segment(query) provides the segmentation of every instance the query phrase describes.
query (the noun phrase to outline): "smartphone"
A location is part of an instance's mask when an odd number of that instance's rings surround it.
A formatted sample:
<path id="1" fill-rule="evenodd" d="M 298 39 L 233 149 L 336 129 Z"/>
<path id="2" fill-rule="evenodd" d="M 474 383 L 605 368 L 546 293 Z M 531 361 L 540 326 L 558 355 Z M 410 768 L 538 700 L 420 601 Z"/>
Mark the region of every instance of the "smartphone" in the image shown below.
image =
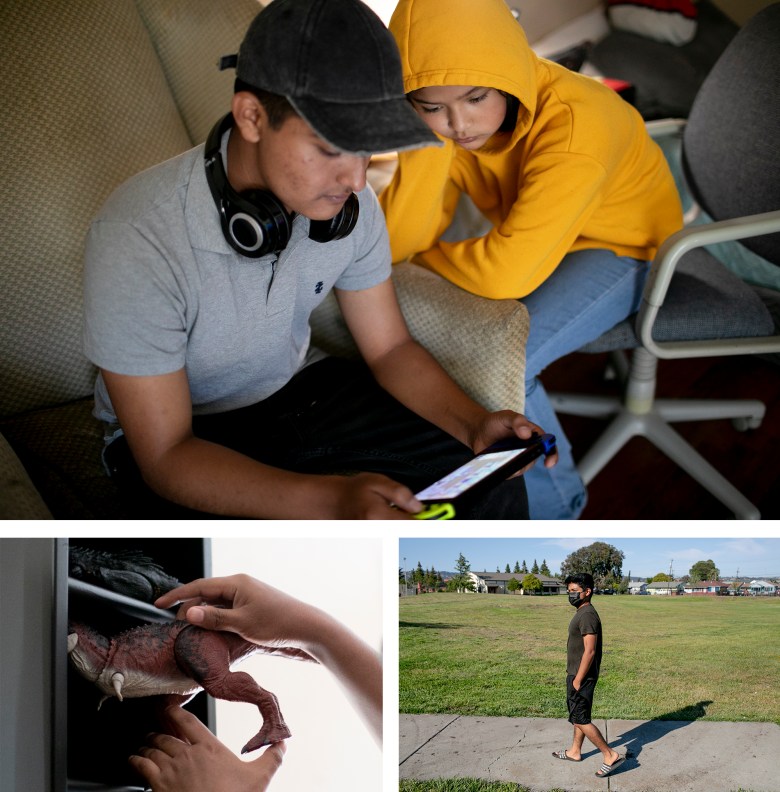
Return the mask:
<path id="1" fill-rule="evenodd" d="M 471 460 L 416 494 L 418 499 L 430 507 L 415 517 L 421 519 L 440 519 L 455 516 L 455 510 L 458 505 L 482 494 L 523 468 L 542 455 L 548 455 L 555 450 L 555 437 L 551 434 L 533 434 L 529 439 L 514 437 L 503 439 L 485 449 Z M 445 517 L 426 516 L 434 512 L 442 513 L 443 505 L 452 506 Z"/>

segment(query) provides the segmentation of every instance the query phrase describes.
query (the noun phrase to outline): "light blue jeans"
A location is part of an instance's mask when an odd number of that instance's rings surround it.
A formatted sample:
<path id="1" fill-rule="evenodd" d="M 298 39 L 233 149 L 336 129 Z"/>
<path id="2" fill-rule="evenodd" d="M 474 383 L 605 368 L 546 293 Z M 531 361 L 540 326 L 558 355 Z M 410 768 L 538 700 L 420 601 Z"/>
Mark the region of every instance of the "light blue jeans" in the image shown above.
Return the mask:
<path id="1" fill-rule="evenodd" d="M 612 251 L 598 249 L 574 252 L 567 255 L 549 278 L 531 294 L 522 299 L 530 314 L 530 330 L 526 353 L 526 393 L 525 416 L 557 437 L 558 463 L 551 470 L 538 463 L 525 475 L 531 519 L 577 519 L 586 505 L 586 491 L 575 466 L 570 446 L 539 377 L 546 366 L 592 341 L 638 310 L 644 285 L 649 269 L 649 263 L 615 255 Z"/>

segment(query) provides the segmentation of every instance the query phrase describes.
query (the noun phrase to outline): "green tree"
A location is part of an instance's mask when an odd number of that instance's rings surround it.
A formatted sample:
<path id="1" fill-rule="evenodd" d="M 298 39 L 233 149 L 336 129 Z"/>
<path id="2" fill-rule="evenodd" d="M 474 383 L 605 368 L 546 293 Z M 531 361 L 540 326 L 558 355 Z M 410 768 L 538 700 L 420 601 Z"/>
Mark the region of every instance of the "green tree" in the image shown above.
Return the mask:
<path id="1" fill-rule="evenodd" d="M 537 562 L 535 558 L 531 569 L 531 573 L 534 574 L 538 574 L 540 570 Z"/>
<path id="2" fill-rule="evenodd" d="M 689 572 L 691 582 L 710 581 L 714 581 L 718 580 L 720 576 L 720 572 L 711 559 L 696 562 L 691 568 Z"/>
<path id="3" fill-rule="evenodd" d="M 456 562 L 456 573 L 452 580 L 454 590 L 459 592 L 475 590 L 475 584 L 469 575 L 470 569 L 470 564 L 461 552 Z"/>
<path id="4" fill-rule="evenodd" d="M 525 575 L 526 573 L 527 575 L 529 571 L 525 559 L 522 563 L 522 566 L 520 572 Z"/>
<path id="5" fill-rule="evenodd" d="M 418 564 L 412 575 L 412 580 L 414 584 L 420 587 L 424 586 L 425 580 L 425 572 L 422 567 L 421 562 L 418 561 Z"/>
<path id="6" fill-rule="evenodd" d="M 672 577 L 665 573 L 661 572 L 650 579 L 650 583 L 657 582 L 672 582 Z"/>
<path id="7" fill-rule="evenodd" d="M 621 580 L 622 574 L 622 563 L 625 556 L 618 548 L 603 542 L 595 542 L 572 553 L 562 562 L 560 575 L 563 580 L 571 574 L 582 573 L 589 573 L 594 577 L 595 588 L 601 588 Z"/>
<path id="8" fill-rule="evenodd" d="M 519 565 L 518 561 L 516 561 L 514 566 L 513 573 L 517 574 L 521 573 L 521 569 Z"/>
<path id="9" fill-rule="evenodd" d="M 541 591 L 543 587 L 541 581 L 533 574 L 527 574 L 522 581 L 522 587 L 525 592 L 533 594 Z"/>
<path id="10" fill-rule="evenodd" d="M 548 577 L 551 576 L 551 572 L 546 562 L 546 558 L 545 560 L 544 558 L 541 566 L 539 570 L 541 574 L 548 576 Z"/>
<path id="11" fill-rule="evenodd" d="M 510 566 L 507 562 L 505 569 L 505 573 L 511 573 Z"/>
<path id="12" fill-rule="evenodd" d="M 514 577 L 511 577 L 507 584 L 507 590 L 513 593 L 522 588 L 522 584 Z"/>

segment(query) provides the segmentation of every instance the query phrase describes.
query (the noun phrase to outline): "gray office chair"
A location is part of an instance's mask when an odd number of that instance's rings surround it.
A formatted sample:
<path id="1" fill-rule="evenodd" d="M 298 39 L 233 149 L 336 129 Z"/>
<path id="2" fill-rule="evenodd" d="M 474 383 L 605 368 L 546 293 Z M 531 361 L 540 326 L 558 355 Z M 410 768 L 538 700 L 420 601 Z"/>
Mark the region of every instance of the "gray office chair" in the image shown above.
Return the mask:
<path id="1" fill-rule="evenodd" d="M 780 352 L 780 338 L 766 301 L 780 303 L 780 292 L 759 292 L 724 267 L 704 246 L 735 240 L 774 265 L 780 266 L 780 2 L 756 14 L 738 33 L 701 86 L 682 133 L 682 161 L 686 184 L 696 202 L 714 222 L 688 226 L 663 242 L 652 265 L 639 313 L 581 349 L 587 352 L 632 350 L 629 364 L 623 355 L 612 356 L 625 388 L 621 399 L 573 394 L 550 394 L 559 413 L 596 417 L 614 416 L 609 426 L 577 465 L 586 486 L 633 436 L 643 435 L 742 519 L 759 519 L 759 511 L 668 424 L 672 422 L 730 418 L 738 429 L 757 428 L 766 410 L 761 401 L 680 400 L 655 398 L 657 360 Z"/>

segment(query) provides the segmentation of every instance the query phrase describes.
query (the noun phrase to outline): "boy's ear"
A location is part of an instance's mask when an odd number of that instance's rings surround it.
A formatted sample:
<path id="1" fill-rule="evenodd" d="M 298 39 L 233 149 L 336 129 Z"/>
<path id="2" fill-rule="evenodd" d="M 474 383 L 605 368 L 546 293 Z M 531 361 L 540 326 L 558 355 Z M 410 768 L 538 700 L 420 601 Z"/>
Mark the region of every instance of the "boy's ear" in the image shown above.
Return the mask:
<path id="1" fill-rule="evenodd" d="M 246 91 L 239 91 L 234 94 L 231 107 L 235 121 L 235 125 L 241 135 L 248 143 L 258 143 L 268 122 L 267 114 L 264 106 L 253 93 Z"/>

